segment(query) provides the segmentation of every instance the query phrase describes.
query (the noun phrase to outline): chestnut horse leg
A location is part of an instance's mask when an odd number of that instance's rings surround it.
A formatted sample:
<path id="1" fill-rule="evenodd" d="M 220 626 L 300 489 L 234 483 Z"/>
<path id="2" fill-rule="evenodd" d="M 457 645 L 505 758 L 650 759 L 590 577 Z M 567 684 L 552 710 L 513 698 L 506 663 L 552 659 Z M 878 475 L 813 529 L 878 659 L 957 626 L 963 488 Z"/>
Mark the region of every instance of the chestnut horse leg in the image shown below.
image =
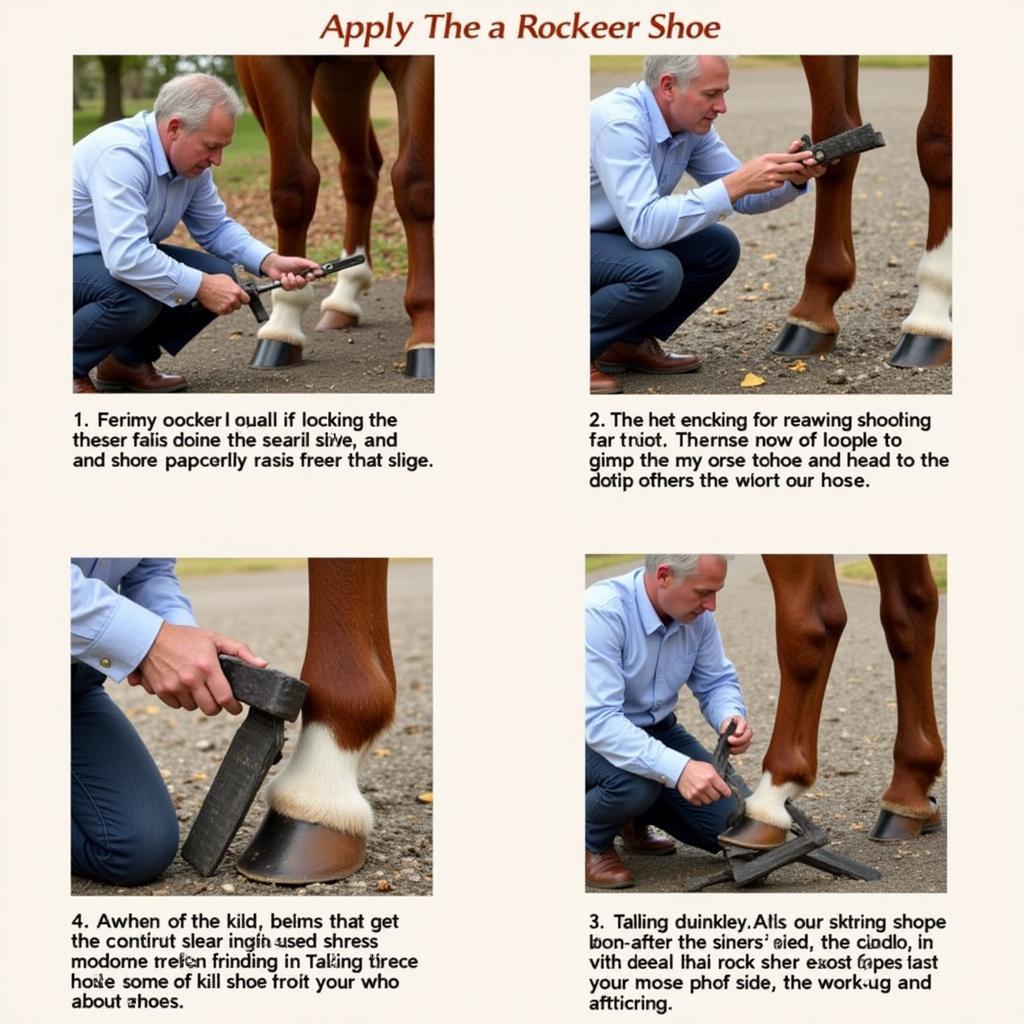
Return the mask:
<path id="1" fill-rule="evenodd" d="M 371 808 L 358 789 L 357 765 L 375 738 L 392 721 L 395 699 L 395 679 L 387 619 L 387 561 L 383 559 L 311 559 L 309 563 L 309 630 L 302 678 L 311 686 L 302 715 L 302 729 L 293 755 L 269 789 L 270 810 L 238 864 L 240 872 L 257 880 L 292 884 L 340 879 L 358 870 L 364 862 L 366 837 L 374 822 Z"/>
<path id="2" fill-rule="evenodd" d="M 846 622 L 846 613 L 837 583 L 832 555 L 802 556 L 767 556 L 763 558 L 774 592 L 776 615 L 776 638 L 780 675 L 780 693 L 772 737 L 762 766 L 763 775 L 753 795 L 746 800 L 745 817 L 720 837 L 722 843 L 756 849 L 772 848 L 784 842 L 792 822 L 784 802 L 798 796 L 813 784 L 817 770 L 817 737 L 822 704 L 835 652 Z"/>
<path id="3" fill-rule="evenodd" d="M 339 152 L 339 170 L 346 211 L 342 257 L 362 253 L 368 262 L 339 273 L 333 290 L 321 303 L 321 316 L 316 330 L 346 329 L 358 323 L 362 315 L 358 298 L 368 291 L 374 280 L 370 267 L 370 238 L 373 210 L 383 158 L 371 125 L 370 102 L 373 84 L 380 70 L 372 58 L 327 59 L 321 62 L 314 83 L 313 99 Z"/>
<path id="4" fill-rule="evenodd" d="M 917 146 L 920 169 L 929 190 L 929 217 L 926 250 L 918 266 L 918 297 L 913 309 L 902 325 L 903 336 L 889 361 L 895 366 L 929 366 L 949 362 L 952 351 L 952 57 L 935 56 L 930 59 L 928 98 L 926 108 L 918 126 Z"/>
<path id="5" fill-rule="evenodd" d="M 802 295 L 790 311 L 788 318 L 773 347 L 772 352 L 788 355 L 805 355 L 830 351 L 834 347 L 840 327 L 834 313 L 834 305 L 841 295 L 853 286 L 856 268 L 852 234 L 852 192 L 859 156 L 842 158 L 816 181 L 815 219 L 812 245 L 805 269 L 805 283 Z M 811 98 L 811 135 L 815 141 L 861 125 L 861 119 L 857 94 L 858 58 L 854 56 L 801 56 Z"/>
<path id="6" fill-rule="evenodd" d="M 432 378 L 434 374 L 435 321 L 434 316 L 434 257 L 433 234 L 434 210 L 434 63 L 433 56 L 379 57 L 381 68 L 395 91 L 399 115 L 399 154 L 391 173 L 396 205 L 405 229 L 409 258 L 405 305 L 412 324 L 412 332 L 406 343 L 406 376 Z"/>
<path id="7" fill-rule="evenodd" d="M 236 56 L 236 69 L 247 98 L 268 140 L 271 160 L 271 198 L 273 213 L 278 228 L 277 251 L 287 255 L 305 255 L 307 232 L 315 212 L 320 176 L 312 157 L 312 118 L 311 97 L 317 59 L 312 57 Z M 293 347 L 287 356 L 277 356 L 282 364 L 299 362 L 305 337 L 301 324 L 302 314 L 312 301 L 312 291 L 303 289 L 287 292 L 279 289 L 273 293 L 273 310 L 269 321 L 260 328 L 257 338 Z"/>
<path id="8" fill-rule="evenodd" d="M 940 823 L 939 810 L 928 795 L 943 763 L 943 748 L 935 716 L 932 688 L 932 660 L 939 596 L 925 555 L 872 555 L 871 559 L 877 574 L 881 598 L 881 619 L 894 665 L 898 720 L 892 780 L 882 799 L 882 811 L 871 835 L 872 840 L 891 841 L 912 838 L 924 831 L 933 831 Z"/>

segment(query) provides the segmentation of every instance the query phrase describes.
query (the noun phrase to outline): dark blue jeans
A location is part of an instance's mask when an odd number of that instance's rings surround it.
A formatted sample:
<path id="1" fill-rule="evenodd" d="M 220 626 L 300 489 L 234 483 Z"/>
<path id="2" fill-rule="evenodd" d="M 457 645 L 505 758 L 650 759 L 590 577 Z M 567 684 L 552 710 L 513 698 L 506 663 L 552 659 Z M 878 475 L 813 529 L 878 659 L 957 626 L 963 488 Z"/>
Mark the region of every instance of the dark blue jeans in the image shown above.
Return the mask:
<path id="1" fill-rule="evenodd" d="M 131 886 L 146 883 L 157 877 L 172 862 L 178 847 L 178 821 L 163 778 L 133 726 L 105 692 L 101 673 L 83 664 L 71 664 L 71 865 L 73 874 L 114 885 Z"/>
<path id="2" fill-rule="evenodd" d="M 739 262 L 740 246 L 734 234 L 724 226 L 715 224 L 659 249 L 640 249 L 629 242 L 622 233 L 591 232 L 591 358 L 592 362 L 616 341 L 639 343 L 649 337 L 665 340 L 727 280 Z"/>
<path id="3" fill-rule="evenodd" d="M 204 308 L 192 309 L 188 303 L 172 308 L 109 275 L 100 253 L 73 257 L 73 316 L 74 375 L 84 376 L 108 355 L 112 354 L 122 362 L 132 365 L 155 361 L 163 350 L 174 356 L 217 316 Z M 204 273 L 236 275 L 230 263 L 206 252 L 161 244 L 159 249 L 172 258 Z"/>
<path id="4" fill-rule="evenodd" d="M 717 836 L 725 830 L 728 817 L 736 808 L 735 797 L 723 798 L 709 805 L 696 805 L 685 800 L 676 789 L 616 767 L 601 755 L 586 747 L 586 849 L 593 853 L 599 853 L 611 847 L 617 834 L 624 824 L 634 819 L 656 826 L 685 844 L 713 852 L 720 850 Z M 697 760 L 712 762 L 714 757 L 672 717 L 644 730 L 670 748 Z"/>

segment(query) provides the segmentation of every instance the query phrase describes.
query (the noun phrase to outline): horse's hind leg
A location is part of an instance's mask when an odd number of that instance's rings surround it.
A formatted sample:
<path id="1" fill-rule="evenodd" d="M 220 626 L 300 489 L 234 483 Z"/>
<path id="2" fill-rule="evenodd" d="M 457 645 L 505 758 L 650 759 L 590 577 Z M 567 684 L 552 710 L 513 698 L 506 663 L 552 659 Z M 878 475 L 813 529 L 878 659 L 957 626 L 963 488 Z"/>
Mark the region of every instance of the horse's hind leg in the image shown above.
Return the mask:
<path id="1" fill-rule="evenodd" d="M 872 555 L 871 559 L 878 577 L 881 599 L 881 617 L 889 651 L 894 663 L 898 719 L 892 780 L 882 799 L 882 811 L 870 838 L 880 840 L 894 840 L 910 838 L 938 826 L 940 813 L 930 799 L 930 790 L 939 774 L 943 759 L 943 748 L 935 716 L 932 686 L 932 659 L 938 610 L 938 594 L 926 555 Z"/>
<path id="2" fill-rule="evenodd" d="M 339 152 L 339 170 L 346 211 L 342 256 L 363 254 L 368 262 L 339 273 L 333 290 L 322 302 L 318 330 L 345 329 L 358 323 L 363 315 L 358 298 L 367 292 L 374 280 L 370 267 L 372 218 L 383 158 L 371 125 L 370 104 L 373 84 L 379 73 L 376 62 L 369 59 L 340 58 L 321 64 L 314 85 L 314 99 L 323 120 Z"/>
<path id="3" fill-rule="evenodd" d="M 902 325 L 903 335 L 890 360 L 893 365 L 910 367 L 936 365 L 949 362 L 952 351 L 952 57 L 936 56 L 930 59 L 928 98 L 925 110 L 918 127 L 917 146 L 920 169 L 929 190 L 929 217 L 926 250 L 918 266 L 918 296 L 913 309 Z"/>
<path id="4" fill-rule="evenodd" d="M 817 737 L 822 704 L 835 652 L 846 622 L 846 613 L 838 587 L 831 555 L 811 555 L 803 556 L 763 556 L 773 589 L 776 613 L 776 638 L 780 675 L 780 691 L 772 737 L 762 766 L 763 775 L 753 795 L 746 800 L 746 817 L 719 838 L 725 844 L 751 848 L 769 848 L 783 843 L 792 823 L 784 802 L 801 794 L 814 783 L 817 770 Z"/>

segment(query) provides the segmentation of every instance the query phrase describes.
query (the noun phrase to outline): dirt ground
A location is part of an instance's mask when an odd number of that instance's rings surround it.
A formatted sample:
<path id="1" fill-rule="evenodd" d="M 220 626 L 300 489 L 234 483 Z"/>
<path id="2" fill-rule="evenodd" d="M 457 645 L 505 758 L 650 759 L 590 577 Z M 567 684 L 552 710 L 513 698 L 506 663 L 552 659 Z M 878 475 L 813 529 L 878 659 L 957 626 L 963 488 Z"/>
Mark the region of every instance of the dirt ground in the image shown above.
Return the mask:
<path id="1" fill-rule="evenodd" d="M 849 620 L 835 659 L 820 726 L 818 781 L 797 804 L 831 835 L 829 849 L 875 867 L 883 874 L 879 881 L 867 882 L 839 879 L 801 864 L 787 865 L 750 890 L 757 892 L 946 892 L 947 829 L 907 843 L 874 843 L 867 838 L 891 772 L 891 749 L 896 730 L 892 669 L 878 617 L 878 588 L 873 584 L 840 582 Z M 758 556 L 744 555 L 732 559 L 716 615 L 726 652 L 737 668 L 755 737 L 749 752 L 734 760 L 734 766 L 751 786 L 760 777 L 760 764 L 770 738 L 778 689 L 774 631 L 774 607 L 768 578 Z M 675 856 L 643 857 L 623 853 L 623 860 L 634 873 L 637 886 L 624 892 L 678 892 L 692 882 L 714 874 L 723 868 L 723 858 L 677 844 Z M 941 601 L 933 666 L 936 710 L 944 743 L 946 735 L 946 598 Z M 684 689 L 677 711 L 681 723 L 711 749 L 716 739 L 699 715 L 695 699 Z M 949 826 L 945 777 L 939 778 L 934 791 Z M 629 571 L 629 563 L 589 575 L 588 582 Z M 709 893 L 735 891 L 729 886 L 716 886 Z"/>
<path id="2" fill-rule="evenodd" d="M 630 373 L 623 378 L 626 394 L 945 394 L 951 391 L 951 366 L 914 370 L 892 368 L 887 362 L 916 296 L 916 268 L 926 240 L 928 194 L 917 167 L 915 131 L 926 97 L 927 69 L 860 68 L 861 115 L 885 136 L 886 147 L 862 155 L 854 190 L 853 226 L 858 265 L 858 283 L 837 302 L 836 312 L 842 328 L 836 349 L 826 356 L 807 358 L 805 372 L 791 370 L 794 360 L 772 355 L 769 350 L 803 286 L 803 271 L 813 231 L 814 198 L 800 199 L 777 211 L 757 216 L 733 215 L 726 224 L 742 242 L 741 262 L 729 281 L 666 343 L 669 350 L 701 354 L 706 364 L 695 374 L 659 377 Z M 715 125 L 724 141 L 741 161 L 765 152 L 779 152 L 810 129 L 810 104 L 802 70 L 798 67 L 732 68 L 727 112 Z M 635 81 L 639 74 L 594 73 L 591 84 L 592 97 Z M 761 388 L 742 389 L 739 382 L 751 371 L 767 381 Z M 693 186 L 685 176 L 679 191 Z"/>
<path id="3" fill-rule="evenodd" d="M 76 895 L 429 895 L 432 890 L 433 860 L 432 803 L 419 798 L 432 792 L 432 590 L 430 561 L 392 561 L 389 574 L 390 631 L 398 681 L 396 718 L 390 732 L 379 738 L 369 753 L 360 776 L 361 788 L 375 810 L 376 826 L 369 840 L 366 865 L 356 874 L 339 882 L 298 887 L 277 887 L 249 881 L 234 870 L 234 863 L 258 825 L 266 807 L 262 789 L 216 874 L 204 880 L 179 856 L 161 878 L 146 886 L 123 890 L 73 877 L 71 892 Z M 298 677 L 305 648 L 307 596 L 305 571 L 272 572 L 186 577 L 182 582 L 200 624 L 241 639 L 278 669 Z M 135 725 L 165 778 L 177 809 L 183 842 L 241 719 L 223 713 L 213 718 L 168 708 L 137 687 L 107 683 L 108 690 Z M 298 726 L 288 725 L 284 761 L 291 755 Z"/>

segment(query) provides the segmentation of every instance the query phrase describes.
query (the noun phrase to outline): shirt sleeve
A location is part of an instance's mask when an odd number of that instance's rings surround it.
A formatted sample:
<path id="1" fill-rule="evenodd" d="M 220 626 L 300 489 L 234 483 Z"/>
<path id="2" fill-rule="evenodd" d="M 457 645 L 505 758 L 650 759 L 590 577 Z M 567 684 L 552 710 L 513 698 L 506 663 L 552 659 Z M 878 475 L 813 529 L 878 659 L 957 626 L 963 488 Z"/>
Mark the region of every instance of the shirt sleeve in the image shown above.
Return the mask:
<path id="1" fill-rule="evenodd" d="M 625 685 L 622 669 L 622 642 L 624 627 L 612 610 L 588 607 L 586 623 L 586 743 L 593 750 L 621 769 L 659 782 L 673 788 L 690 758 L 667 747 L 628 720 L 623 712 Z"/>
<path id="2" fill-rule="evenodd" d="M 216 189 L 211 172 L 207 170 L 201 175 L 189 204 L 183 215 L 183 222 L 196 242 L 206 250 L 235 264 L 242 264 L 250 273 L 258 274 L 261 262 L 273 249 L 257 240 L 241 225 L 227 215 L 226 208 Z"/>
<path id="3" fill-rule="evenodd" d="M 101 254 L 111 276 L 132 286 L 166 305 L 175 306 L 194 298 L 203 276 L 199 270 L 186 266 L 163 253 L 149 238 L 146 195 L 150 171 L 139 157 L 128 148 L 112 147 L 100 155 L 89 173 L 87 181 Z"/>
<path id="4" fill-rule="evenodd" d="M 594 169 L 616 218 L 630 242 L 640 248 L 649 249 L 660 247 L 698 231 L 732 213 L 732 207 L 724 186 L 717 180 L 709 179 L 698 187 L 680 195 L 661 196 L 643 128 L 629 120 L 610 121 L 597 131 L 591 145 L 591 158 Z"/>
<path id="5" fill-rule="evenodd" d="M 725 655 L 719 631 L 713 614 L 707 613 L 699 618 L 703 626 L 698 651 L 689 682 L 690 687 L 698 701 L 702 715 L 717 735 L 722 722 L 730 716 L 739 715 L 746 718 L 746 712 L 735 667 Z"/>
<path id="6" fill-rule="evenodd" d="M 190 604 L 180 591 L 172 559 L 146 559 L 122 579 L 122 594 L 100 580 L 88 578 L 77 565 L 71 565 L 71 656 L 116 680 L 123 679 L 138 666 L 147 654 L 164 622 L 185 625 L 195 625 Z"/>

